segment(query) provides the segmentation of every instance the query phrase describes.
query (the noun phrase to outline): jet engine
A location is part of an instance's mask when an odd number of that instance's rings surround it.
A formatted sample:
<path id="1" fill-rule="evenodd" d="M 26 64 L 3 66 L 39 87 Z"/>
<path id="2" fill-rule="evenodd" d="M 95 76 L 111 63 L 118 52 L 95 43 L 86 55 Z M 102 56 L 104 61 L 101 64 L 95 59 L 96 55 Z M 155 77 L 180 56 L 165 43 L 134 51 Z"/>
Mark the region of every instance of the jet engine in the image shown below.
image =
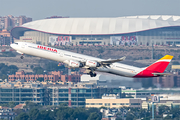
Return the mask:
<path id="1" fill-rule="evenodd" d="M 71 60 L 70 60 L 68 64 L 70 67 L 77 68 L 85 66 L 81 63 L 77 61 Z"/>
<path id="2" fill-rule="evenodd" d="M 91 67 L 100 67 L 102 65 L 100 63 L 95 61 L 89 60 L 86 61 L 86 66 Z"/>

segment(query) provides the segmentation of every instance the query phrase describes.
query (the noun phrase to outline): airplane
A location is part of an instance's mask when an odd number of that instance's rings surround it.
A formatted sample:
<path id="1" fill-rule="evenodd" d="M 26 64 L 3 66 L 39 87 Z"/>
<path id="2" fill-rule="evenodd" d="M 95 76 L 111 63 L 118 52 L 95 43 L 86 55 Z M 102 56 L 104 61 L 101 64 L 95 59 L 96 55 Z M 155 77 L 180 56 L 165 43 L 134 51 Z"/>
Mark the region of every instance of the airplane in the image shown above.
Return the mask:
<path id="1" fill-rule="evenodd" d="M 96 75 L 95 71 L 104 72 L 113 74 L 126 77 L 139 78 L 155 77 L 171 75 L 168 73 L 163 73 L 170 62 L 172 60 L 173 56 L 169 55 L 166 55 L 154 63 L 147 67 L 145 67 L 141 68 L 124 64 L 118 62 L 125 60 L 126 56 L 118 59 L 109 59 L 107 60 L 89 56 L 59 49 L 41 45 L 31 43 L 23 42 L 15 42 L 17 43 L 12 43 L 10 46 L 14 49 L 20 54 L 22 55 L 20 59 L 24 59 L 23 54 L 26 54 L 39 57 L 56 61 L 64 63 L 69 67 L 72 68 L 85 68 L 87 72 L 91 77 L 95 77 Z"/>

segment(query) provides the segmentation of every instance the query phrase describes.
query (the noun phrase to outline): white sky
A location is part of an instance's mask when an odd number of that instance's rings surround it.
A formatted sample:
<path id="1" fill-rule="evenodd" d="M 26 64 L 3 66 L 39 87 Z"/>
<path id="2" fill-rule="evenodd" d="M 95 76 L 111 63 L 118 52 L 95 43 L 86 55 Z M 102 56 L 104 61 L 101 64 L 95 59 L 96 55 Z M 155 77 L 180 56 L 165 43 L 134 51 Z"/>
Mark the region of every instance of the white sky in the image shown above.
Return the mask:
<path id="1" fill-rule="evenodd" d="M 4 16 L 11 15 L 16 16 L 25 15 L 25 16 L 33 18 L 33 20 L 43 19 L 47 17 L 56 15 L 59 16 L 80 17 L 118 17 L 125 16 L 146 15 L 179 15 L 180 17 L 180 0 L 0 0 L 0 16 Z"/>

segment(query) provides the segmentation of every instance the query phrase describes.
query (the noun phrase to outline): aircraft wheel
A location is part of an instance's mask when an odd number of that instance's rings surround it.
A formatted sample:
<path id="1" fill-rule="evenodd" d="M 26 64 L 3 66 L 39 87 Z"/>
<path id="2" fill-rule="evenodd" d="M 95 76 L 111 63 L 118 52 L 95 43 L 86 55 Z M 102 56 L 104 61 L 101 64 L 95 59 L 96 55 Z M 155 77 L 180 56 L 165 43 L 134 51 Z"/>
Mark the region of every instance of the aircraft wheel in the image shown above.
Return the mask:
<path id="1" fill-rule="evenodd" d="M 94 72 L 93 77 L 96 77 L 97 74 L 95 73 Z"/>
<path id="2" fill-rule="evenodd" d="M 93 73 L 91 72 L 89 73 L 91 77 L 96 77 L 96 73 Z"/>
<path id="3" fill-rule="evenodd" d="M 23 59 L 25 57 L 21 56 L 20 58 Z"/>

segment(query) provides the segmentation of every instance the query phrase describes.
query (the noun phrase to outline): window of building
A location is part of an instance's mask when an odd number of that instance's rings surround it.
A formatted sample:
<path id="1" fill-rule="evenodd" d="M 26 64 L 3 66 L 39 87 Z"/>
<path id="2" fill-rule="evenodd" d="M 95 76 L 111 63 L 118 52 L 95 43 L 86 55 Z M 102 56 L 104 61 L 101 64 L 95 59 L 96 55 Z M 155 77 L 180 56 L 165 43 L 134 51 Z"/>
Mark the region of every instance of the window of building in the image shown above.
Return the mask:
<path id="1" fill-rule="evenodd" d="M 110 103 L 105 103 L 105 106 L 110 106 Z"/>
<path id="2" fill-rule="evenodd" d="M 97 40 L 103 40 L 103 38 L 97 38 Z"/>
<path id="3" fill-rule="evenodd" d="M 95 38 L 89 38 L 89 40 L 95 40 Z"/>
<path id="4" fill-rule="evenodd" d="M 131 105 L 140 105 L 140 103 L 131 103 Z"/>
<path id="5" fill-rule="evenodd" d="M 71 89 L 71 93 L 76 93 L 76 89 Z"/>
<path id="6" fill-rule="evenodd" d="M 85 93 L 87 91 L 85 89 L 81 89 L 80 88 L 79 93 Z"/>

